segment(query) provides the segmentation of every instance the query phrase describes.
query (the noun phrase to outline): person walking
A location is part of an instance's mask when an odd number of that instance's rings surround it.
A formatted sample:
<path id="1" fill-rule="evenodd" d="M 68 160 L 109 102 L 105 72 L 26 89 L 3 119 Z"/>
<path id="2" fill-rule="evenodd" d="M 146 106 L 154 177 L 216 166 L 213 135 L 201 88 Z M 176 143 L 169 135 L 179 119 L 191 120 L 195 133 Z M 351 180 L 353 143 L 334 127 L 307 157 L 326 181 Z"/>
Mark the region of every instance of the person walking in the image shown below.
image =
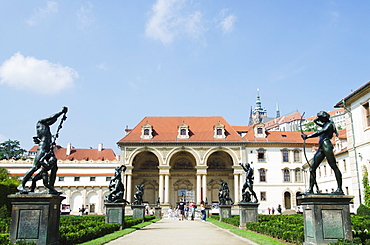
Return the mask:
<path id="1" fill-rule="evenodd" d="M 201 218 L 202 222 L 205 222 L 206 220 L 206 215 L 205 204 L 203 200 L 202 200 L 200 204 L 201 212 Z"/>

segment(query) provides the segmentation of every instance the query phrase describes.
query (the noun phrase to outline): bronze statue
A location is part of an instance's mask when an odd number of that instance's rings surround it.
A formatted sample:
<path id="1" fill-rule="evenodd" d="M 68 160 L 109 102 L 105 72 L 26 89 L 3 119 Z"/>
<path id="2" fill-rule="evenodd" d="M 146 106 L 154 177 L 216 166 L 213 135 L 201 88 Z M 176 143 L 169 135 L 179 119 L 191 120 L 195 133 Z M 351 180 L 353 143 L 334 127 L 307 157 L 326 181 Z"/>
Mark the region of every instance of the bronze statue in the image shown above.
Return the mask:
<path id="1" fill-rule="evenodd" d="M 254 172 L 253 168 L 251 168 L 249 163 L 245 163 L 245 165 L 244 165 L 240 163 L 240 165 L 246 173 L 246 180 L 243 186 L 242 191 L 242 202 L 251 202 L 251 195 L 255 198 L 254 203 L 258 203 L 258 199 L 255 192 L 254 193 L 253 186 Z M 248 190 L 249 188 L 249 192 Z"/>
<path id="2" fill-rule="evenodd" d="M 105 196 L 105 200 L 109 203 L 121 203 L 121 202 L 129 204 L 129 202 L 124 199 L 124 193 L 125 189 L 122 180 L 121 174 L 126 170 L 126 165 L 122 165 L 115 168 L 115 172 L 114 176 L 110 181 L 109 187 L 110 193 Z"/>
<path id="3" fill-rule="evenodd" d="M 338 133 L 334 123 L 330 118 L 330 115 L 324 111 L 320 111 L 317 115 L 313 122 L 322 128 L 321 129 L 309 135 L 307 135 L 302 132 L 301 136 L 305 141 L 307 138 L 320 137 L 319 142 L 319 148 L 315 154 L 310 165 L 310 176 L 309 187 L 306 194 L 313 194 L 313 189 L 314 185 L 317 185 L 316 178 L 316 170 L 325 157 L 328 163 L 334 172 L 338 187 L 332 194 L 340 195 L 344 195 L 342 188 L 342 175 L 337 165 L 333 150 L 333 146 L 331 142 L 334 132 L 338 137 Z"/>
<path id="4" fill-rule="evenodd" d="M 31 178 L 34 173 L 42 167 L 41 171 L 38 173 L 32 181 L 31 191 L 35 191 L 34 190 L 36 186 L 36 181 L 43 179 L 44 186 L 49 189 L 49 194 L 55 194 L 59 195 L 62 194 L 54 189 L 54 184 L 56 179 L 57 165 L 57 160 L 54 153 L 54 146 L 56 145 L 55 141 L 59 136 L 59 131 L 62 127 L 62 123 L 67 119 L 66 114 L 68 111 L 68 107 L 63 107 L 62 111 L 59 112 L 47 118 L 39 120 L 36 125 L 36 130 L 37 136 L 33 137 L 35 144 L 38 144 L 37 154 L 36 154 L 32 168 L 25 174 L 20 185 L 17 187 L 18 191 L 22 194 L 27 194 L 28 192 L 25 186 L 26 182 Z M 53 137 L 50 130 L 50 126 L 54 124 L 61 115 L 64 115 L 58 127 L 57 132 Z M 48 171 L 50 171 L 50 175 L 49 177 Z"/>
<path id="5" fill-rule="evenodd" d="M 135 202 L 134 200 L 133 205 L 142 205 L 143 201 L 143 198 L 142 198 L 144 194 L 144 184 L 140 184 L 142 185 L 137 185 L 135 186 L 137 190 L 134 195 Z"/>
<path id="6" fill-rule="evenodd" d="M 228 201 L 229 203 L 230 201 L 232 206 L 234 203 L 230 196 L 230 191 L 227 182 L 223 181 L 221 183 L 221 188 L 219 190 L 219 205 L 227 205 Z"/>

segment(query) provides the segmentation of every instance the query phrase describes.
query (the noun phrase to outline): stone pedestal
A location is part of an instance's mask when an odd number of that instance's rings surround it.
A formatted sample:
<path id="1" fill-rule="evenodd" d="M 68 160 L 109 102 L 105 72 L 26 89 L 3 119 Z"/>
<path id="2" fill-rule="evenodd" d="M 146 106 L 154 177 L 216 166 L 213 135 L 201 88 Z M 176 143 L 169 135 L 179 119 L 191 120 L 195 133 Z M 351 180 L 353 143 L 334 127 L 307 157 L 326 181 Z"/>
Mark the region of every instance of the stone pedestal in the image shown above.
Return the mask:
<path id="1" fill-rule="evenodd" d="M 162 208 L 160 207 L 155 207 L 155 216 L 156 218 L 160 218 L 161 220 L 162 216 Z"/>
<path id="2" fill-rule="evenodd" d="M 21 240 L 25 240 L 28 242 L 36 242 L 37 245 L 52 245 L 59 244 L 60 205 L 62 201 L 65 197 L 49 194 L 30 194 L 12 194 L 7 196 L 11 201 L 12 205 L 12 209 L 10 229 L 10 239 L 12 243 Z"/>
<path id="3" fill-rule="evenodd" d="M 246 223 L 253 222 L 258 222 L 258 209 L 259 203 L 240 202 L 238 203 L 239 209 L 240 223 L 239 228 L 244 229 L 246 229 Z"/>
<path id="4" fill-rule="evenodd" d="M 223 218 L 229 218 L 233 217 L 231 215 L 231 209 L 232 205 L 219 205 L 219 210 L 220 220 L 218 221 L 222 221 Z"/>
<path id="5" fill-rule="evenodd" d="M 209 207 L 205 207 L 206 214 L 206 218 L 209 218 L 209 215 L 211 211 L 211 208 Z"/>
<path id="6" fill-rule="evenodd" d="M 105 202 L 106 212 L 106 217 L 105 219 L 106 223 L 117 223 L 121 224 L 121 227 L 124 228 L 125 210 L 126 203 L 111 203 Z"/>
<path id="7" fill-rule="evenodd" d="M 139 218 L 143 219 L 143 223 L 144 222 L 145 212 L 145 205 L 132 205 L 131 207 L 133 211 L 133 219 L 135 219 Z"/>
<path id="8" fill-rule="evenodd" d="M 304 234 L 305 238 L 304 245 L 318 244 L 319 245 L 337 241 L 337 239 L 352 239 L 352 235 L 350 215 L 349 203 L 353 196 L 335 195 L 309 195 L 305 196 L 297 197 L 298 205 L 302 205 L 304 218 Z"/>

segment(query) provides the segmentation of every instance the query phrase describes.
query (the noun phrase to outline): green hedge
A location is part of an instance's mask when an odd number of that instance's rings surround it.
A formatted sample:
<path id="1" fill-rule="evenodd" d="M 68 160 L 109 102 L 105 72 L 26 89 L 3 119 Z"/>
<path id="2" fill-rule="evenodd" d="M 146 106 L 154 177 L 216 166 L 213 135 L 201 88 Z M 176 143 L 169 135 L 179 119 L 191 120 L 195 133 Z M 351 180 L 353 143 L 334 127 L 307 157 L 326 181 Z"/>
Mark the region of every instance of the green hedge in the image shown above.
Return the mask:
<path id="1" fill-rule="evenodd" d="M 303 216 L 298 214 L 296 215 L 259 215 L 259 222 L 252 222 L 246 224 L 246 228 L 253 231 L 271 236 L 275 238 L 282 239 L 288 242 L 296 243 L 298 244 L 302 244 L 304 240 L 304 235 Z"/>
<path id="2" fill-rule="evenodd" d="M 113 232 L 119 230 L 121 225 L 118 223 L 111 223 L 105 224 L 105 215 L 91 215 L 87 216 L 62 216 L 60 220 L 60 238 L 59 240 L 61 245 L 70 245 L 77 244 L 92 240 Z M 134 219 L 130 216 L 126 216 L 125 221 L 124 228 L 128 228 L 135 225 L 143 222 L 143 219 Z M 155 218 L 155 216 L 146 216 L 144 219 L 145 221 L 150 220 Z"/>

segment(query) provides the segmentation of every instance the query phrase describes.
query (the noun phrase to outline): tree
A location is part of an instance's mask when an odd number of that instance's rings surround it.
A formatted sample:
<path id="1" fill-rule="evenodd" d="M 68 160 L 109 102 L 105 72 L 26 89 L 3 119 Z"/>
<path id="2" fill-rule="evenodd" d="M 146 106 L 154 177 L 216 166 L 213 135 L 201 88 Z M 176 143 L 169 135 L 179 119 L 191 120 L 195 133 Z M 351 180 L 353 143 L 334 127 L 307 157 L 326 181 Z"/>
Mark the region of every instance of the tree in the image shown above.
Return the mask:
<path id="1" fill-rule="evenodd" d="M 364 197 L 365 205 L 370 208 L 370 186 L 369 182 L 368 171 L 366 167 L 367 166 L 363 166 L 364 170 L 363 179 L 362 181 L 364 189 Z"/>
<path id="2" fill-rule="evenodd" d="M 310 122 L 309 122 L 303 125 L 303 131 L 306 131 L 313 132 L 318 130 L 318 125 L 317 125 L 312 121 Z"/>
<path id="3" fill-rule="evenodd" d="M 17 159 L 21 158 L 24 153 L 27 152 L 26 150 L 20 147 L 20 142 L 17 140 L 12 140 L 8 139 L 10 140 L 5 141 L 2 143 L 0 143 L 0 160 L 5 159 Z"/>
<path id="4" fill-rule="evenodd" d="M 15 176 L 10 176 L 8 170 L 4 168 L 0 167 L 0 197 L 1 195 L 0 202 L 0 219 L 5 217 L 6 216 L 10 217 L 11 209 L 11 204 L 10 199 L 6 198 L 9 194 L 13 194 L 17 192 L 17 186 L 21 183 L 16 179 L 19 177 Z M 5 206 L 6 208 L 2 207 Z"/>

